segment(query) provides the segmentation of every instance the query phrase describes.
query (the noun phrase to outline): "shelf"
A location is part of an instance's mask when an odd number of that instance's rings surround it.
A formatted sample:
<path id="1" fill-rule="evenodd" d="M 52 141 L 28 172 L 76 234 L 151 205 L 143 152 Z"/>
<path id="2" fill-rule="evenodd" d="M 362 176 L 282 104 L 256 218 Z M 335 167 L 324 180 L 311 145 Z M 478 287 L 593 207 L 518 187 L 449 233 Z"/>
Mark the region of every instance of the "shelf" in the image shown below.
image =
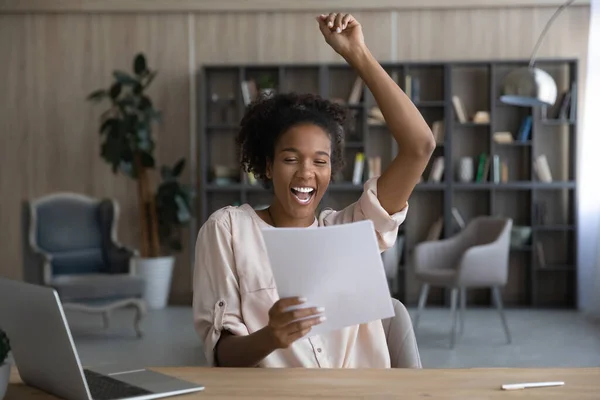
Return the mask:
<path id="1" fill-rule="evenodd" d="M 415 187 L 415 189 L 420 190 L 444 190 L 445 186 L 447 185 L 443 183 L 431 182 L 424 182 L 422 183 L 418 183 Z"/>
<path id="2" fill-rule="evenodd" d="M 574 122 L 570 120 L 556 119 L 543 119 L 539 122 L 544 125 L 550 125 L 554 126 L 559 125 L 572 125 L 576 124 Z"/>
<path id="3" fill-rule="evenodd" d="M 534 270 L 541 272 L 550 272 L 554 271 L 565 272 L 575 272 L 575 268 L 571 265 L 552 264 L 548 264 L 550 265 L 538 266 Z"/>
<path id="4" fill-rule="evenodd" d="M 207 127 L 208 130 L 236 130 L 240 128 L 239 125 L 233 124 L 211 124 L 207 125 Z"/>
<path id="5" fill-rule="evenodd" d="M 365 108 L 363 103 L 357 103 L 355 104 L 345 104 L 341 105 L 343 106 L 350 109 L 357 110 Z"/>
<path id="6" fill-rule="evenodd" d="M 363 142 L 361 141 L 347 141 L 349 142 L 345 142 L 345 148 L 355 148 L 353 149 L 360 148 L 364 148 L 365 146 Z"/>
<path id="7" fill-rule="evenodd" d="M 507 143 L 502 143 L 494 142 L 492 143 L 496 146 L 507 147 L 527 147 L 532 146 L 532 142 L 530 141 L 524 141 L 526 142 L 518 141 L 513 141 L 515 142 Z"/>
<path id="8" fill-rule="evenodd" d="M 557 232 L 574 230 L 574 226 L 572 225 L 563 225 L 557 224 L 555 225 L 537 225 L 533 227 L 534 230 L 539 231 L 546 231 L 548 232 L 557 231 Z"/>
<path id="9" fill-rule="evenodd" d="M 452 184 L 455 189 L 471 189 L 475 190 L 498 189 L 512 189 L 516 190 L 531 189 L 572 189 L 576 188 L 576 183 L 571 181 L 545 183 L 545 182 L 515 181 L 513 182 L 502 183 L 486 182 L 469 182 L 471 183 L 455 182 Z"/>
<path id="10" fill-rule="evenodd" d="M 419 108 L 426 108 L 433 107 L 431 108 L 440 107 L 445 107 L 445 102 L 442 100 L 438 101 L 432 100 L 430 101 L 418 101 L 414 102 L 415 106 Z"/>
<path id="11" fill-rule="evenodd" d="M 569 111 L 565 119 L 555 119 L 557 106 L 544 110 L 534 107 L 520 107 L 501 103 L 498 99 L 502 78 L 517 65 L 527 66 L 527 59 L 510 61 L 495 60 L 436 62 L 388 62 L 381 64 L 403 89 L 407 87 L 405 77 L 409 75 L 420 83 L 411 100 L 431 129 L 435 121 L 443 121 L 445 129 L 423 174 L 425 178 L 429 178 L 436 157 L 444 157 L 444 168 L 441 183 L 424 180 L 415 185 L 410 215 L 400 228 L 403 235 L 399 265 L 404 265 L 411 259 L 414 249 L 443 218 L 440 238 L 452 237 L 457 229 L 453 208 L 458 211 L 467 224 L 479 215 L 496 215 L 514 219 L 513 225 L 529 227 L 531 240 L 522 246 L 510 247 L 509 267 L 511 276 L 503 295 L 507 307 L 572 307 L 577 288 L 572 278 L 578 267 L 577 205 L 575 195 L 577 188 L 577 133 L 577 116 Z M 209 177 L 213 165 L 233 165 L 237 159 L 233 135 L 240 129 L 238 120 L 244 110 L 239 80 L 258 76 L 258 72 L 270 70 L 282 90 L 317 94 L 330 99 L 340 99 L 340 105 L 350 117 L 348 128 L 355 136 L 348 136 L 344 144 L 346 165 L 339 179 L 330 183 L 322 206 L 340 210 L 358 200 L 364 190 L 364 182 L 353 184 L 354 152 L 364 152 L 366 157 L 380 156 L 382 172 L 388 167 L 399 151 L 387 124 L 369 125 L 369 110 L 378 104 L 367 87 L 353 105 L 347 103 L 356 81 L 356 72 L 345 62 L 299 64 L 285 63 L 205 66 L 207 73 L 200 74 L 204 84 L 221 97 L 214 103 L 210 103 L 212 91 L 202 92 L 201 109 L 198 144 L 200 175 Z M 207 181 L 200 189 L 198 222 L 202 223 L 216 209 L 229 204 L 267 204 L 273 189 L 265 189 L 261 183 L 251 185 L 236 174 L 237 183 L 219 185 Z M 481 153 L 500 157 L 505 182 L 493 182 L 493 166 L 490 162 L 488 180 L 461 182 L 457 173 L 458 161 L 464 157 L 473 158 L 473 177 L 477 174 Z M 562 59 L 545 60 L 544 67 L 554 77 L 561 93 L 578 81 L 578 60 Z M 410 307 L 418 304 L 417 282 L 409 268 L 399 267 L 397 297 Z M 463 124 L 458 120 L 452 100 L 453 95 L 459 96 L 469 117 L 476 111 L 489 111 L 490 121 L 476 124 L 470 117 Z M 546 153 L 551 171 L 564 181 L 541 182 L 534 171 L 535 157 Z M 449 307 L 449 300 L 443 289 L 431 289 L 428 303 Z M 533 117 L 532 131 L 524 142 L 514 138 L 526 116 Z M 468 300 L 474 307 L 490 304 L 489 292 L 474 290 Z M 496 143 L 494 132 L 513 132 L 512 143 Z M 544 256 L 538 259 L 537 241 L 543 246 Z M 363 180 L 370 174 L 365 161 Z M 546 266 L 538 265 L 539 259 L 548 261 Z M 236 102 L 228 103 L 231 92 Z M 550 225 L 539 225 L 543 220 Z"/>
<path id="12" fill-rule="evenodd" d="M 464 127 L 490 127 L 490 123 L 483 123 L 467 122 L 463 123 L 459 122 L 455 122 L 456 127 L 457 126 Z"/>
<path id="13" fill-rule="evenodd" d="M 475 190 L 503 189 L 511 189 L 515 190 L 532 189 L 532 183 L 528 181 L 522 182 L 511 182 L 505 183 L 483 182 L 469 182 L 471 183 L 456 182 L 452 184 L 455 189 L 460 189 L 464 190 L 468 189 Z"/>
<path id="14" fill-rule="evenodd" d="M 576 187 L 576 182 L 572 181 L 556 181 L 554 182 L 533 182 L 533 184 L 534 188 L 539 189 L 575 189 Z"/>
<path id="15" fill-rule="evenodd" d="M 328 188 L 328 190 L 335 191 L 351 191 L 362 192 L 364 189 L 364 183 L 362 183 L 358 185 L 356 185 L 350 182 L 344 182 L 342 183 L 331 183 Z"/>
<path id="16" fill-rule="evenodd" d="M 238 183 L 235 183 L 223 185 L 211 183 L 211 184 L 206 185 L 206 190 L 213 192 L 233 192 L 245 190 L 256 191 L 261 191 L 266 190 L 262 186 L 258 185 L 254 185 Z"/>

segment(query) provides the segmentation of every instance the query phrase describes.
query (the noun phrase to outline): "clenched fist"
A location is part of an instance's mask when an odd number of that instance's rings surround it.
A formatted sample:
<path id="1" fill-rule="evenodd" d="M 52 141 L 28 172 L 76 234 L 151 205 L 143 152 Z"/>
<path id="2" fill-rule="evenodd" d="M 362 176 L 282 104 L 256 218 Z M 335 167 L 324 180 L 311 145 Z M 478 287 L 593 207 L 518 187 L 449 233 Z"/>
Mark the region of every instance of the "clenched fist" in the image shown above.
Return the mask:
<path id="1" fill-rule="evenodd" d="M 339 54 L 346 59 L 356 51 L 364 47 L 365 43 L 361 25 L 351 14 L 339 13 L 331 13 L 327 15 L 323 14 L 316 17 L 320 30 L 328 44 Z"/>

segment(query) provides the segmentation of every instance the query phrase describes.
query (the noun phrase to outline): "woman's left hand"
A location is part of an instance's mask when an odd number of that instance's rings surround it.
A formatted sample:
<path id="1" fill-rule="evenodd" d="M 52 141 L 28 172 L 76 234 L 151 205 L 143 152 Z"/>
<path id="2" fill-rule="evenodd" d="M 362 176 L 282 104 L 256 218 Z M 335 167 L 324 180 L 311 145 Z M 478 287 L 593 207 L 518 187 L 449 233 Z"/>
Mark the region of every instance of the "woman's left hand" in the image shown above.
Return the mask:
<path id="1" fill-rule="evenodd" d="M 327 43 L 339 54 L 347 60 L 355 51 L 361 49 L 365 44 L 361 25 L 351 14 L 339 13 L 331 13 L 327 15 L 323 14 L 316 17 L 321 31 Z"/>

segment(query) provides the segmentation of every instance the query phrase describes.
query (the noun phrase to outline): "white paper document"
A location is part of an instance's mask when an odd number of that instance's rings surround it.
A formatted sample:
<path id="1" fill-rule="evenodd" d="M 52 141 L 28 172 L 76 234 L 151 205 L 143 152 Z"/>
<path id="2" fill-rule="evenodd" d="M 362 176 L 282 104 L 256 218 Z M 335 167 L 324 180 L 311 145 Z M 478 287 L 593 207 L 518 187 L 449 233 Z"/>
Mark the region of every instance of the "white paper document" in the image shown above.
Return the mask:
<path id="1" fill-rule="evenodd" d="M 316 335 L 354 325 L 394 316 L 393 307 L 373 225 L 370 219 L 353 223 L 314 228 L 269 228 L 262 230 L 276 284 L 280 298 L 299 296 L 307 298 L 307 303 L 301 306 L 319 306 L 325 308 L 326 321 L 313 327 L 309 336 Z"/>

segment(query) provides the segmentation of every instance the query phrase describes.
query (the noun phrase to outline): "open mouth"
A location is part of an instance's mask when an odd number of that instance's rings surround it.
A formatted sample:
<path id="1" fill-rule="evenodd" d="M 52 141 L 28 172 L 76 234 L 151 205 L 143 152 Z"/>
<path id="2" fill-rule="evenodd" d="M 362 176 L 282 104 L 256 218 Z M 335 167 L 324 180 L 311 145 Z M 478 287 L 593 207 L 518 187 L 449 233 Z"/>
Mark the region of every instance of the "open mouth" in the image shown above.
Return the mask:
<path id="1" fill-rule="evenodd" d="M 295 199 L 301 204 L 308 204 L 312 199 L 313 198 L 316 191 L 314 188 L 310 187 L 293 187 L 290 189 Z"/>

